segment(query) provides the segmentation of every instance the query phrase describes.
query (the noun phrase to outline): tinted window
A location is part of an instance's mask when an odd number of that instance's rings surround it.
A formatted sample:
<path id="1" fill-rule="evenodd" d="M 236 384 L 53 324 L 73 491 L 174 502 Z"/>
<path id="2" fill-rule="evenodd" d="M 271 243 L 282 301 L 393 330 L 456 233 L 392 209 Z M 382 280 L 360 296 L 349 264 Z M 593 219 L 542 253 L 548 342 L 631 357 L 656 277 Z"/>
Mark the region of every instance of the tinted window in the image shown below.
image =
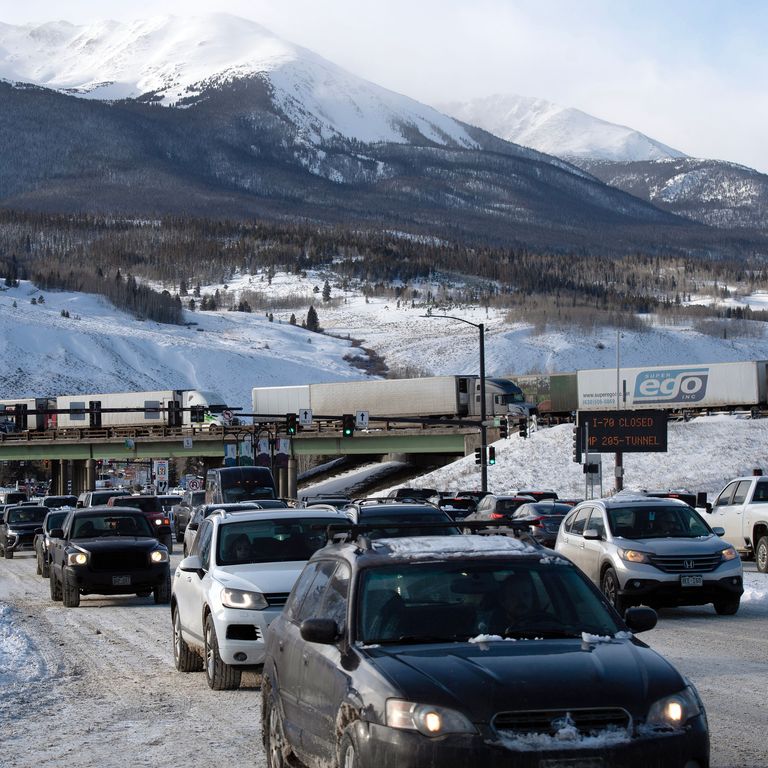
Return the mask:
<path id="1" fill-rule="evenodd" d="M 573 534 L 582 535 L 585 528 L 586 521 L 591 508 L 585 507 L 578 511 L 572 521 L 568 530 Z"/>
<path id="2" fill-rule="evenodd" d="M 327 587 L 320 611 L 318 616 L 323 618 L 334 619 L 340 632 L 344 632 L 346 628 L 346 621 L 350 574 L 350 570 L 346 563 L 339 563 Z"/>
<path id="3" fill-rule="evenodd" d="M 46 518 L 45 522 L 45 526 L 46 532 L 62 526 L 63 522 L 66 517 L 67 513 L 65 512 L 57 512 L 53 513 L 49 513 Z"/>
<path id="4" fill-rule="evenodd" d="M 75 539 L 120 536 L 130 536 L 153 537 L 153 532 L 145 516 L 134 513 L 109 512 L 105 513 L 84 516 L 79 514 L 73 521 L 71 538 Z"/>
<path id="5" fill-rule="evenodd" d="M 605 532 L 605 524 L 602 512 L 600 510 L 594 509 L 591 513 L 587 524 L 585 530 L 591 529 L 597 531 L 601 538 L 604 538 Z"/>
<path id="6" fill-rule="evenodd" d="M 316 574 L 296 615 L 296 619 L 299 623 L 305 619 L 319 616 L 326 589 L 336 565 L 334 561 L 324 561 L 319 566 Z"/>
<path id="7" fill-rule="evenodd" d="M 739 482 L 732 499 L 731 504 L 741 504 L 745 501 L 750 488 L 752 484 L 752 480 L 748 480 Z"/>
<path id="8" fill-rule="evenodd" d="M 730 499 L 738 483 L 733 481 L 732 483 L 728 484 L 718 497 L 715 502 L 714 506 L 719 506 L 726 505 L 730 503 Z"/>
<path id="9" fill-rule="evenodd" d="M 673 506 L 629 506 L 609 510 L 608 519 L 611 530 L 615 536 L 622 536 L 626 538 L 643 539 L 671 537 L 679 537 L 686 538 L 709 535 L 711 532 L 708 526 L 692 508 L 681 504 Z"/>
<path id="10" fill-rule="evenodd" d="M 49 510 L 44 507 L 20 507 L 8 510 L 7 520 L 9 524 L 15 523 L 20 524 L 42 523 Z"/>
<path id="11" fill-rule="evenodd" d="M 318 563 L 310 563 L 303 570 L 293 588 L 284 608 L 284 612 L 291 620 L 295 620 L 302 603 L 315 577 L 318 567 Z"/>
<path id="12" fill-rule="evenodd" d="M 758 481 L 756 485 L 752 500 L 754 502 L 768 502 L 768 481 Z"/>
<path id="13" fill-rule="evenodd" d="M 210 566 L 210 561 L 212 537 L 213 528 L 209 520 L 204 520 L 201 524 L 193 546 L 193 555 L 196 549 L 199 557 L 200 557 L 203 568 L 208 569 Z"/>

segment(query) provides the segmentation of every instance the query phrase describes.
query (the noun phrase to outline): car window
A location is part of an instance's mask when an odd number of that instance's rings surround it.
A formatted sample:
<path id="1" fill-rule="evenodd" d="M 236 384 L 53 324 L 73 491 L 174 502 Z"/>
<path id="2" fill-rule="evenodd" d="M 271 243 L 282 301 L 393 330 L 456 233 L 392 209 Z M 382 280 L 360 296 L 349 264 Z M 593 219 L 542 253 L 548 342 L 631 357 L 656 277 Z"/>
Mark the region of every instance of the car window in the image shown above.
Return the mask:
<path id="1" fill-rule="evenodd" d="M 755 490 L 753 495 L 752 502 L 763 503 L 768 501 L 768 481 L 762 480 L 756 483 Z"/>
<path id="2" fill-rule="evenodd" d="M 346 563 L 338 563 L 334 573 L 327 586 L 318 617 L 333 619 L 342 634 L 346 629 L 346 621 L 349 585 L 350 579 L 350 569 Z"/>
<path id="3" fill-rule="evenodd" d="M 313 581 L 318 569 L 318 563 L 309 563 L 304 569 L 297 580 L 291 592 L 284 608 L 284 613 L 290 620 L 295 621 L 302 603 Z"/>
<path id="4" fill-rule="evenodd" d="M 738 483 L 731 502 L 733 504 L 742 504 L 746 499 L 749 491 L 752 484 L 752 480 L 746 480 Z"/>
<path id="5" fill-rule="evenodd" d="M 713 505 L 715 506 L 729 505 L 731 497 L 738 484 L 736 481 L 734 481 L 726 486 L 726 487 L 720 494 Z"/>
<path id="6" fill-rule="evenodd" d="M 319 616 L 326 589 L 337 564 L 333 561 L 324 561 L 320 565 L 314 578 L 296 615 L 296 619 L 299 623 L 305 619 Z"/>
<path id="7" fill-rule="evenodd" d="M 590 514 L 588 523 L 586 525 L 585 530 L 591 529 L 597 531 L 601 538 L 604 538 L 605 530 L 605 524 L 602 511 L 597 509 L 593 509 Z"/>
<path id="8" fill-rule="evenodd" d="M 573 518 L 570 524 L 569 532 L 578 535 L 582 535 L 584 531 L 587 518 L 591 508 L 586 507 L 579 510 Z"/>
<path id="9" fill-rule="evenodd" d="M 211 547 L 213 527 L 209 520 L 205 519 L 201 524 L 193 546 L 192 553 L 197 553 L 200 558 L 202 566 L 206 570 L 210 568 Z"/>

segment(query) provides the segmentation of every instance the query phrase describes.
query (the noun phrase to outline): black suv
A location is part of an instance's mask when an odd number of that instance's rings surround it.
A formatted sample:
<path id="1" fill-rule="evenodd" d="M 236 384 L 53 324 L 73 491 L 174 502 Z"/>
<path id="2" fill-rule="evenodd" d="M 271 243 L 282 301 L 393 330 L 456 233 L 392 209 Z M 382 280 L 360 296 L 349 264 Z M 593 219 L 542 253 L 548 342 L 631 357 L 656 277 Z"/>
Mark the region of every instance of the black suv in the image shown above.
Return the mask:
<path id="1" fill-rule="evenodd" d="M 11 560 L 16 552 L 33 550 L 35 533 L 40 530 L 48 510 L 46 507 L 26 504 L 21 504 L 7 507 L 0 518 L 0 548 L 4 557 Z"/>
<path id="2" fill-rule="evenodd" d="M 62 600 L 66 607 L 77 607 L 80 603 L 80 596 L 91 594 L 112 595 L 133 594 L 144 597 L 154 593 L 155 603 L 170 604 L 171 591 L 168 550 L 158 542 L 147 518 L 140 510 L 120 507 L 98 506 L 69 511 L 61 527 L 50 531 L 50 593 L 52 601 Z"/>
<path id="3" fill-rule="evenodd" d="M 693 686 L 667 661 L 631 634 L 654 627 L 657 614 L 650 608 L 631 608 L 623 621 L 586 577 L 570 562 L 545 549 L 504 535 L 336 541 L 313 554 L 296 583 L 282 612 L 269 626 L 262 680 L 262 730 L 269 768 L 302 763 L 309 766 L 438 766 L 448 768 L 471 765 L 535 767 L 548 766 L 653 766 L 657 768 L 709 765 L 709 737 L 703 705 Z"/>

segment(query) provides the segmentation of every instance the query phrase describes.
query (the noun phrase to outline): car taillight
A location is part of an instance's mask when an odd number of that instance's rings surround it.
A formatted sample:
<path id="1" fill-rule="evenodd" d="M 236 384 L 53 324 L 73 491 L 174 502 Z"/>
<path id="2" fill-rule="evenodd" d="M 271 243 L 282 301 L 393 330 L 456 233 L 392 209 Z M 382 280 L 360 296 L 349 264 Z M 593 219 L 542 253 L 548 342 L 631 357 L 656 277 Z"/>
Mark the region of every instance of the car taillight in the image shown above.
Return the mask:
<path id="1" fill-rule="evenodd" d="M 490 518 L 493 519 L 502 519 L 506 516 L 504 514 L 495 512 L 491 512 L 490 514 Z"/>
<path id="2" fill-rule="evenodd" d="M 544 525 L 544 518 L 539 517 L 530 521 L 529 520 L 529 525 L 539 527 L 543 527 Z"/>

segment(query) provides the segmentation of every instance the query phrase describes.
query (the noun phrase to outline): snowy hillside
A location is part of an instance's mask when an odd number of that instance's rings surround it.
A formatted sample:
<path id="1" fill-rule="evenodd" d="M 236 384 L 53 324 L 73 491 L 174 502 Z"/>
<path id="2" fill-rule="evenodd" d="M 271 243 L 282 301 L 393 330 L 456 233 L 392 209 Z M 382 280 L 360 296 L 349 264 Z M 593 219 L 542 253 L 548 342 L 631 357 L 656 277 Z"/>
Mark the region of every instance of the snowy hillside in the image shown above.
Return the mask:
<path id="1" fill-rule="evenodd" d="M 0 399 L 18 396 L 175 388 L 197 388 L 221 391 L 230 405 L 248 408 L 252 386 L 284 385 L 361 378 L 364 373 L 343 360 L 345 356 L 366 356 L 360 348 L 351 346 L 354 338 L 383 357 L 390 369 L 428 375 L 478 373 L 478 330 L 463 322 L 423 317 L 425 307 L 374 297 L 367 300 L 358 289 L 341 290 L 331 273 L 311 273 L 305 278 L 278 272 L 268 290 L 275 303 L 285 300 L 285 309 L 274 308 L 274 323 L 262 313 L 185 311 L 187 328 L 135 320 L 95 296 L 62 292 L 44 292 L 44 303 L 30 303 L 42 294 L 27 282 L 0 292 Z M 577 370 L 616 366 L 616 329 L 550 329 L 540 332 L 525 323 L 509 324 L 502 313 L 492 310 L 451 306 L 446 312 L 486 326 L 486 369 L 489 376 Z M 697 332 L 693 327 L 656 326 L 644 331 L 622 331 L 620 355 L 622 366 L 768 359 L 768 343 L 761 324 L 753 323 L 751 336 L 722 338 Z M 296 296 L 314 297 L 321 326 L 331 335 L 310 333 L 288 323 L 293 312 L 300 323 L 307 309 L 296 309 Z M 242 276 L 227 285 L 231 296 L 260 284 L 258 277 Z M 333 287 L 331 301 L 326 303 L 312 290 L 328 279 Z M 742 300 L 757 309 L 768 305 L 765 293 Z M 205 286 L 204 294 L 224 289 L 223 285 Z M 422 286 L 438 295 L 440 285 Z"/>
<path id="2" fill-rule="evenodd" d="M 660 143 L 631 128 L 607 122 L 576 109 L 563 107 L 541 99 L 508 94 L 484 97 L 465 102 L 456 102 L 436 105 L 438 109 L 462 121 L 479 127 L 509 141 L 565 159 L 586 158 L 598 160 L 625 161 L 650 160 L 685 157 L 684 153 Z"/>
<path id="3" fill-rule="evenodd" d="M 36 26 L 15 26 L 0 24 L 0 78 L 13 82 L 27 82 L 90 99 L 113 100 L 148 96 L 166 106 L 191 103 L 205 91 L 238 79 L 260 76 L 267 79 L 275 106 L 291 120 L 304 140 L 317 145 L 338 136 L 367 143 L 384 142 L 405 143 L 414 131 L 436 144 L 469 147 L 477 144 L 456 121 L 420 103 L 356 77 L 310 51 L 280 39 L 257 23 L 225 14 L 212 14 L 198 17 L 157 17 L 124 24 L 109 20 L 79 27 L 62 21 Z"/>

